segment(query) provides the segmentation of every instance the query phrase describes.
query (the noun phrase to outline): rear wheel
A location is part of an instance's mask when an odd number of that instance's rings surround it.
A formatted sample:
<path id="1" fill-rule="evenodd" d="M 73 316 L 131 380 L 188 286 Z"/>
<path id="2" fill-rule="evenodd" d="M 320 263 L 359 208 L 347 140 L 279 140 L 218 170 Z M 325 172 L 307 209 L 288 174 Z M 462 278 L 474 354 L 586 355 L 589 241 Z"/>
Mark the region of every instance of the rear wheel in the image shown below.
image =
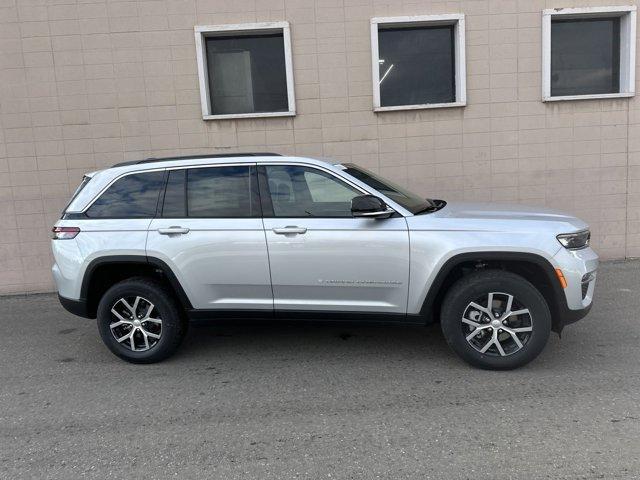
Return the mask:
<path id="1" fill-rule="evenodd" d="M 488 270 L 473 273 L 461 279 L 452 286 L 444 299 L 441 312 L 441 326 L 447 342 L 456 353 L 467 362 L 480 368 L 502 370 L 517 368 L 528 363 L 538 356 L 546 344 L 551 330 L 551 317 L 547 303 L 538 290 L 524 278 L 512 273 L 498 270 Z"/>
<path id="2" fill-rule="evenodd" d="M 99 330 L 104 343 L 116 356 L 133 363 L 151 363 L 160 361 L 172 355 L 181 342 L 186 332 L 186 324 L 181 311 L 170 292 L 162 284 L 147 278 L 133 278 L 121 282 L 113 286 L 103 295 L 98 306 L 97 317 Z"/>

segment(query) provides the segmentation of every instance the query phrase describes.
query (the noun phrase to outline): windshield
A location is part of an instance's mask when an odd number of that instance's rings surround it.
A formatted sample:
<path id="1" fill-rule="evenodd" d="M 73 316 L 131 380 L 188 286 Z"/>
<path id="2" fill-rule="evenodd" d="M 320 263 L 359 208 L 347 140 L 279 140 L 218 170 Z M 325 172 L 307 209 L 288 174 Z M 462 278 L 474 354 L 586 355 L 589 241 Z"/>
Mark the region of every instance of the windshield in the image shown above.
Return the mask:
<path id="1" fill-rule="evenodd" d="M 414 214 L 425 212 L 433 209 L 434 205 L 432 202 L 419 196 L 388 180 L 360 167 L 350 164 L 345 164 L 345 172 L 382 193 Z"/>

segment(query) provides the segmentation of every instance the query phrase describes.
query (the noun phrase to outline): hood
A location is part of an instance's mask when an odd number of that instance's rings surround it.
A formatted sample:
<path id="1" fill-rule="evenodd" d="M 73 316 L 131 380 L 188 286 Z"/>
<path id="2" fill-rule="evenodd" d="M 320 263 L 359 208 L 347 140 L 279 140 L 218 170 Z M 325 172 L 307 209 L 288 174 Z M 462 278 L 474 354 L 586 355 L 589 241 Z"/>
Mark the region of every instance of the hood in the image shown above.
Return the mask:
<path id="1" fill-rule="evenodd" d="M 515 204 L 484 203 L 462 202 L 450 202 L 439 212 L 441 217 L 456 218 L 508 220 L 510 219 L 540 221 L 560 221 L 564 222 L 578 219 L 560 211 L 543 207 Z"/>
<path id="2" fill-rule="evenodd" d="M 515 204 L 481 203 L 469 202 L 449 202 L 444 208 L 432 214 L 414 216 L 416 224 L 431 225 L 451 228 L 457 230 L 506 231 L 526 231 L 549 230 L 561 233 L 566 233 L 588 228 L 587 224 L 581 220 L 563 212 L 544 207 Z"/>

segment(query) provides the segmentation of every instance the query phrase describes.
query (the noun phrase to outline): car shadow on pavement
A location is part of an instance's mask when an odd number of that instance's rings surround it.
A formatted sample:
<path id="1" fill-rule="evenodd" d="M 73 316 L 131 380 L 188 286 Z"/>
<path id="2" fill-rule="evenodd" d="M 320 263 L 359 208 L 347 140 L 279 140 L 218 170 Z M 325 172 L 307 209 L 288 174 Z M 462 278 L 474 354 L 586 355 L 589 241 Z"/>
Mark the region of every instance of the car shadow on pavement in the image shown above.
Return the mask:
<path id="1" fill-rule="evenodd" d="M 452 354 L 447 346 L 438 324 L 423 326 L 367 325 L 350 323 L 277 321 L 235 320 L 229 322 L 199 323 L 191 324 L 186 338 L 178 353 L 179 357 L 194 359 L 199 358 L 219 358 L 227 354 L 249 356 L 256 355 L 257 359 L 271 354 L 275 356 L 299 354 L 307 358 L 311 352 L 317 357 L 337 355 L 349 355 L 358 356 L 373 354 L 399 355 L 403 357 L 414 354 L 425 355 L 438 358 L 450 358 Z"/>

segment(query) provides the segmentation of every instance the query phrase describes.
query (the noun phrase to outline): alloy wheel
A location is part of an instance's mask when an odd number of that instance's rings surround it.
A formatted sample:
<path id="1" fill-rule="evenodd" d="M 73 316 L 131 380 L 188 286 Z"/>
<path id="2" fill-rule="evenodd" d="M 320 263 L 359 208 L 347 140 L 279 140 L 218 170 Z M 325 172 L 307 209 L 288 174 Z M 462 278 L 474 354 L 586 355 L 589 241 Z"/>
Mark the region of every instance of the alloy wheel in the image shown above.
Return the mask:
<path id="1" fill-rule="evenodd" d="M 492 356 L 508 356 L 520 351 L 528 342 L 533 331 L 533 318 L 528 308 L 520 302 L 511 294 L 499 292 L 490 292 L 487 296 L 476 299 L 468 304 L 462 316 L 462 330 L 468 343 L 476 350 L 481 353 Z"/>
<path id="2" fill-rule="evenodd" d="M 162 319 L 154 304 L 142 296 L 120 297 L 113 305 L 111 309 L 112 320 L 114 320 L 109 326 L 112 334 L 118 343 L 135 352 L 140 352 L 148 350 L 159 342 L 162 332 Z"/>

